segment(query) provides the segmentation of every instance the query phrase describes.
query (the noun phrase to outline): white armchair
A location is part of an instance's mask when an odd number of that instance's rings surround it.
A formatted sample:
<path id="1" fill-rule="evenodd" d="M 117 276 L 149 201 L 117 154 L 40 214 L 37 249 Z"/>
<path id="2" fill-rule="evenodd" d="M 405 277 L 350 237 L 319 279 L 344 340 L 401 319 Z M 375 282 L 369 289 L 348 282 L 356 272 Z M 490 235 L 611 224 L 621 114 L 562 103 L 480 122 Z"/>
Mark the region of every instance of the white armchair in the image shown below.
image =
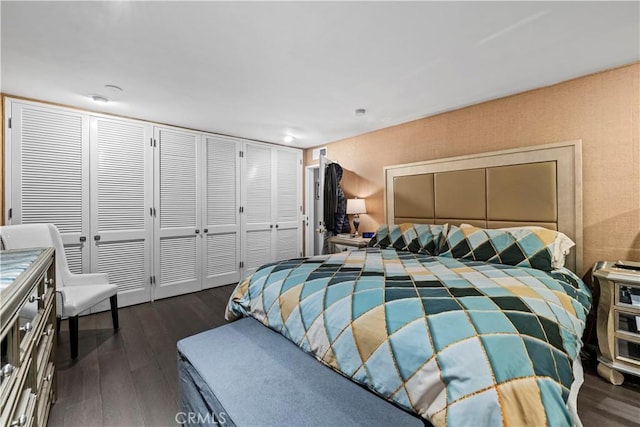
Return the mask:
<path id="1" fill-rule="evenodd" d="M 117 299 L 117 286 L 109 283 L 107 274 L 102 273 L 82 274 L 74 274 L 69 271 L 61 237 L 57 228 L 52 224 L 24 224 L 0 227 L 0 235 L 6 249 L 12 249 L 42 247 L 54 247 L 56 252 L 56 290 L 58 294 L 58 331 L 61 317 L 68 317 L 69 323 L 71 350 L 71 357 L 75 359 L 78 354 L 78 315 L 109 297 L 114 330 L 119 330 Z"/>

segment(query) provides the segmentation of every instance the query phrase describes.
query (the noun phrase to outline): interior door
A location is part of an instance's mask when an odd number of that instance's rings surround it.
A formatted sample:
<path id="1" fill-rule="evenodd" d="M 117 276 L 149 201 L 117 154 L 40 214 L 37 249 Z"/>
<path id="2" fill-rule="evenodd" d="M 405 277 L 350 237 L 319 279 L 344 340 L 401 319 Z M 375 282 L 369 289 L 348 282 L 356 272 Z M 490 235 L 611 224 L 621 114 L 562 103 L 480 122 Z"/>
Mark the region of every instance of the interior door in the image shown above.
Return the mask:
<path id="1" fill-rule="evenodd" d="M 302 256 L 301 247 L 301 186 L 302 160 L 300 150 L 274 149 L 276 155 L 274 172 L 275 182 L 275 196 L 272 202 L 275 215 L 275 231 L 273 235 L 274 261 Z"/>
<path id="2" fill-rule="evenodd" d="M 273 173 L 272 166 L 274 161 L 272 157 L 273 149 L 269 146 L 250 143 L 245 143 L 244 150 L 244 158 L 242 175 L 244 182 L 243 203 L 244 211 L 242 215 L 244 235 L 242 252 L 245 263 L 245 275 L 251 274 L 262 264 L 273 261 L 272 244 L 272 233 L 275 225 L 273 221 Z"/>
<path id="3" fill-rule="evenodd" d="M 11 214 L 7 216 L 7 224 L 54 223 L 61 233 L 69 268 L 74 273 L 90 272 L 89 247 L 86 241 L 89 233 L 89 115 L 65 109 L 45 107 L 29 103 L 11 102 L 11 119 L 12 123 L 10 136 L 11 166 L 10 176 L 11 188 L 11 199 L 8 204 Z"/>
<path id="4" fill-rule="evenodd" d="M 234 283 L 240 280 L 240 205 L 240 143 L 232 139 L 211 135 L 205 135 L 204 140 L 206 181 L 204 181 L 206 200 L 203 204 L 203 216 L 205 224 L 202 235 L 203 257 L 204 261 L 202 264 L 204 281 L 203 288 L 207 288 Z"/>
<path id="5" fill-rule="evenodd" d="M 320 154 L 319 158 L 318 183 L 316 201 L 315 233 L 314 243 L 315 255 L 323 254 L 325 245 L 326 234 L 326 230 L 324 222 L 324 192 L 326 168 L 327 164 L 327 159 L 324 154 Z"/>
<path id="6" fill-rule="evenodd" d="M 170 128 L 156 127 L 154 131 L 155 144 L 154 153 L 155 192 L 154 203 L 155 207 L 154 230 L 155 239 L 154 276 L 154 298 L 161 298 L 201 290 L 201 196 L 201 173 L 200 169 L 201 137 L 198 133 Z"/>
<path id="7" fill-rule="evenodd" d="M 118 286 L 118 301 L 120 306 L 124 306 L 149 301 L 151 297 L 150 277 L 151 273 L 152 225 L 152 160 L 152 127 L 147 124 L 131 121 L 97 117 L 91 117 L 91 235 L 90 242 L 92 271 L 108 273 L 110 282 Z M 109 306 L 107 301 L 95 310 L 105 309 Z"/>

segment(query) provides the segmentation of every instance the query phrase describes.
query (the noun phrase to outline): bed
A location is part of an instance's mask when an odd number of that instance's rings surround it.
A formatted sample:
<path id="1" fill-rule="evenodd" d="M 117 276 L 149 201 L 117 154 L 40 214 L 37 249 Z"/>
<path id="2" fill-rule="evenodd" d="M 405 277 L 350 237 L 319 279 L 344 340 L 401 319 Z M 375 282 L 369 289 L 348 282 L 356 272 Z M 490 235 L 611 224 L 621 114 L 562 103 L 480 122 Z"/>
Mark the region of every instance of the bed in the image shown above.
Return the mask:
<path id="1" fill-rule="evenodd" d="M 232 324 L 185 339 L 178 344 L 181 406 L 182 412 L 224 414 L 225 422 L 243 425 L 408 425 L 426 423 L 446 425 L 580 425 L 576 407 L 577 392 L 582 380 L 579 352 L 586 316 L 591 306 L 590 292 L 573 271 L 581 270 L 580 142 L 574 142 L 385 168 L 387 223 L 379 228 L 369 248 L 325 256 L 287 260 L 263 266 L 234 289 L 226 313 Z M 579 244 L 568 253 L 568 240 Z M 346 396 L 327 403 L 335 395 Z"/>

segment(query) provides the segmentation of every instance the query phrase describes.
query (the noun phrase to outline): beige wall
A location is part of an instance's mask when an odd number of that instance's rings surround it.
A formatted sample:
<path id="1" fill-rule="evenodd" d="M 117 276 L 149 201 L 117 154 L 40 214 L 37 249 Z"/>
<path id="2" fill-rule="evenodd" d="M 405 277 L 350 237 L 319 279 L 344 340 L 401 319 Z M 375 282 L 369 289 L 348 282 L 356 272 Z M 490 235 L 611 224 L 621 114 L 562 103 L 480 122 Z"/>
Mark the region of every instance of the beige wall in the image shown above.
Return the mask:
<path id="1" fill-rule="evenodd" d="M 596 260 L 640 260 L 640 62 L 631 65 L 504 98 L 445 113 L 328 144 L 328 157 L 339 162 L 345 170 L 342 186 L 348 197 L 356 196 L 366 198 L 368 214 L 361 216 L 360 231 L 374 231 L 384 219 L 383 192 L 383 166 L 578 139 L 583 141 L 583 191 L 584 267 L 587 271 Z M 305 165 L 313 164 L 310 150 L 305 150 Z"/>
<path id="2" fill-rule="evenodd" d="M 5 145 L 4 140 L 4 129 L 5 125 L 4 122 L 5 118 L 4 111 L 4 95 L 0 94 L 0 115 L 3 119 L 3 122 L 0 126 L 0 225 L 5 225 L 4 214 L 4 190 L 5 186 L 4 171 L 4 149 Z"/>

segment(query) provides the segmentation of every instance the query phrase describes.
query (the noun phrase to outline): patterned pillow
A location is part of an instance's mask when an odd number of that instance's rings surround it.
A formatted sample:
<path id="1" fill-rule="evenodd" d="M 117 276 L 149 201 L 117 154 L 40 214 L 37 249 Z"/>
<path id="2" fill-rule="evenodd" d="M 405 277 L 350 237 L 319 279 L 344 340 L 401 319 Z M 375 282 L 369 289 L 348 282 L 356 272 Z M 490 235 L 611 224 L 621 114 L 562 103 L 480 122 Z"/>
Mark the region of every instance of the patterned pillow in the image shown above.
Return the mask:
<path id="1" fill-rule="evenodd" d="M 568 236 L 561 232 L 556 232 L 556 237 L 553 245 L 552 266 L 555 270 L 564 267 L 566 258 L 570 253 L 570 249 L 576 245 Z M 503 230 L 510 231 L 522 229 L 543 229 L 543 227 L 535 226 L 526 226 L 522 227 L 517 227 L 501 228 L 498 230 Z"/>
<path id="2" fill-rule="evenodd" d="M 374 247 L 385 248 L 392 247 L 398 250 L 409 251 L 415 253 L 425 253 L 431 255 L 437 255 L 443 235 L 445 235 L 446 225 L 413 224 L 409 223 L 405 223 L 398 225 L 393 225 L 381 224 L 373 237 L 370 241 L 368 247 Z"/>
<path id="3" fill-rule="evenodd" d="M 374 235 L 371 239 L 368 244 L 369 247 L 386 248 L 394 246 L 394 242 L 398 242 L 398 244 L 404 244 L 402 237 L 402 233 L 399 226 L 395 225 L 390 226 L 387 224 L 381 224 Z"/>
<path id="4" fill-rule="evenodd" d="M 542 228 L 530 229 L 499 230 L 483 229 L 469 226 L 452 227 L 445 239 L 440 252 L 440 256 L 480 261 L 524 267 L 528 267 L 550 272 L 554 268 L 552 263 L 553 255 L 555 250 L 554 246 L 558 232 Z"/>

